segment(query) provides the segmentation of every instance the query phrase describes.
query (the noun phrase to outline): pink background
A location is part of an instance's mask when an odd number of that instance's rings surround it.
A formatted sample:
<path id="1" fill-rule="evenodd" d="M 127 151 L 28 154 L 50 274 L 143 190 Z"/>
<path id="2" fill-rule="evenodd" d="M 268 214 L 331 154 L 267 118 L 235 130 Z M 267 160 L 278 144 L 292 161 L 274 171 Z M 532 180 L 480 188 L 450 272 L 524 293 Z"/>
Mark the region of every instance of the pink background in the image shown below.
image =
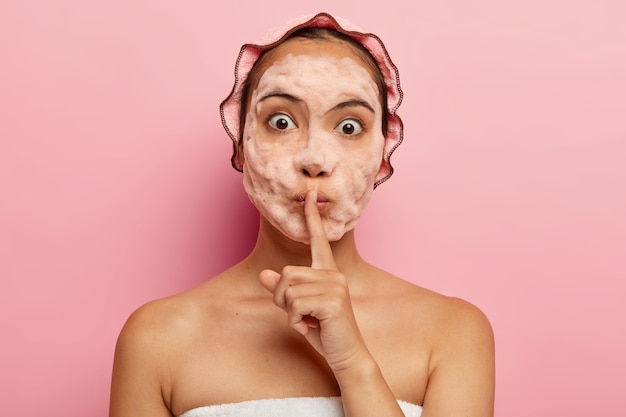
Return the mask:
<path id="1" fill-rule="evenodd" d="M 307 2 L 285 1 L 225 1 L 218 7 L 207 1 L 0 1 L 0 325 L 0 391 L 2 415 L 106 416 L 114 341 L 127 316 L 141 303 L 195 286 L 245 256 L 253 244 L 258 219 L 241 188 L 241 177 L 229 165 L 231 145 L 221 126 L 217 108 L 232 86 L 234 61 L 241 43 L 258 38 L 268 27 L 289 17 L 325 10 L 347 18 L 382 37 L 401 72 L 405 101 L 400 111 L 406 126 L 404 142 L 392 159 L 397 173 L 378 189 L 360 225 L 357 240 L 366 259 L 417 284 L 467 299 L 482 308 L 492 321 L 497 341 L 497 416 L 623 416 L 626 408 L 626 283 L 626 8 L 623 1 L 401 1 L 385 11 L 380 2 L 328 1 Z"/>

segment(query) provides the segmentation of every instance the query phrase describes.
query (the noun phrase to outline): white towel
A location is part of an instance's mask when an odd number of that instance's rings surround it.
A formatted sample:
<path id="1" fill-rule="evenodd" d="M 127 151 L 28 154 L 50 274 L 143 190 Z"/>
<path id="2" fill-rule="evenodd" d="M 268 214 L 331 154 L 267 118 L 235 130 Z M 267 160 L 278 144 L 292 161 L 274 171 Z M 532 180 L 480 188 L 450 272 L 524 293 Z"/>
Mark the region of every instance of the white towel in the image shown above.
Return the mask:
<path id="1" fill-rule="evenodd" d="M 340 397 L 303 397 L 297 398 L 266 399 L 246 401 L 237 403 L 198 407 L 183 413 L 178 417 L 344 417 L 343 409 Z M 422 410 L 420 406 L 402 401 L 398 401 L 406 417 L 420 417 Z"/>

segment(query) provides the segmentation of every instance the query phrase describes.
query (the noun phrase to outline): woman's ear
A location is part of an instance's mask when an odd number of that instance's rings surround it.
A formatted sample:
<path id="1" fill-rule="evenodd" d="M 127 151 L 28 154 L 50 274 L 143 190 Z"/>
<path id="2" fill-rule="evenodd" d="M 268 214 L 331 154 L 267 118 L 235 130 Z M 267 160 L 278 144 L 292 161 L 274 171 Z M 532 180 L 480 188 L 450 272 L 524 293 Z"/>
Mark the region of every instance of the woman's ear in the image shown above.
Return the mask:
<path id="1" fill-rule="evenodd" d="M 231 163 L 233 167 L 238 171 L 243 171 L 244 162 L 245 160 L 243 150 L 243 146 L 240 141 L 236 143 L 233 139 L 233 153 L 231 159 Z"/>
<path id="2" fill-rule="evenodd" d="M 245 161 L 245 159 L 243 149 L 243 138 L 241 138 L 238 142 L 236 148 L 236 153 L 235 157 L 238 165 L 239 166 L 243 168 Z"/>

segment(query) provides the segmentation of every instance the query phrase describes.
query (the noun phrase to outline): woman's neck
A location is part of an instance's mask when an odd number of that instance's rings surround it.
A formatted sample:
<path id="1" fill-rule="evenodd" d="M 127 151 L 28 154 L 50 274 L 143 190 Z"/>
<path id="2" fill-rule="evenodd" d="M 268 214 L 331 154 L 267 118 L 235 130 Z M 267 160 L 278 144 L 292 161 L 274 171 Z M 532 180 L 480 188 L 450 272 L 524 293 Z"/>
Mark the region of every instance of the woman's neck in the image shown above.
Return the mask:
<path id="1" fill-rule="evenodd" d="M 311 254 L 309 245 L 291 240 L 271 225 L 268 221 L 261 217 L 260 225 L 256 245 L 247 259 L 249 266 L 255 269 L 272 269 L 279 272 L 285 265 L 311 265 Z M 345 234 L 339 241 L 330 242 L 336 264 L 340 271 L 347 275 L 351 272 L 365 263 L 358 252 L 355 242 L 353 229 Z"/>

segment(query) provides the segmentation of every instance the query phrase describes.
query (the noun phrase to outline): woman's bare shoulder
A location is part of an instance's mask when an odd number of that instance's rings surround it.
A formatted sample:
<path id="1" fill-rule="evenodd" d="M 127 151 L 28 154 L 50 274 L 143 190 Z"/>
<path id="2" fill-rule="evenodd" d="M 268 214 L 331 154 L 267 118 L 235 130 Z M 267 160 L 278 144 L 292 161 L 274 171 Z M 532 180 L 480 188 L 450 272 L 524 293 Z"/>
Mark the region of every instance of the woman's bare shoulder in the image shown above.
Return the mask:
<path id="1" fill-rule="evenodd" d="M 404 295 L 407 314 L 411 316 L 411 320 L 421 322 L 419 330 L 426 333 L 431 346 L 431 355 L 430 362 L 431 372 L 442 363 L 465 363 L 466 360 L 479 358 L 486 363 L 492 362 L 494 354 L 494 336 L 491 324 L 485 313 L 476 305 L 464 299 L 454 296 L 449 296 L 405 281 L 406 284 L 399 285 Z"/>
<path id="2" fill-rule="evenodd" d="M 403 298 L 406 315 L 410 324 L 405 327 L 408 333 L 428 345 L 428 382 L 423 401 L 434 414 L 458 415 L 465 414 L 468 409 L 480 410 L 476 415 L 492 415 L 495 368 L 494 334 L 490 322 L 481 309 L 472 303 L 461 298 L 442 294 L 410 283 L 396 285 L 403 290 L 397 294 Z"/>
<path id="3" fill-rule="evenodd" d="M 122 409 L 138 406 L 132 398 L 143 397 L 146 408 L 150 403 L 152 415 L 170 415 L 164 410 L 171 409 L 171 401 L 175 379 L 175 370 L 181 367 L 188 356 L 193 353 L 193 348 L 201 335 L 212 332 L 211 323 L 219 323 L 219 306 L 224 304 L 214 301 L 224 295 L 218 285 L 206 283 L 197 287 L 171 296 L 149 301 L 135 310 L 126 321 L 119 335 L 116 343 L 112 385 L 112 409 Z"/>
<path id="4" fill-rule="evenodd" d="M 146 337 L 153 341 L 163 338 L 170 341 L 172 337 L 185 335 L 197 328 L 201 322 L 205 322 L 212 317 L 219 314 L 225 303 L 231 295 L 228 286 L 222 285 L 223 279 L 221 274 L 194 288 L 169 296 L 150 301 L 137 308 L 128 318 L 121 332 L 121 336 L 129 333 L 136 337 Z"/>
<path id="5" fill-rule="evenodd" d="M 435 339 L 444 339 L 453 335 L 472 333 L 488 340 L 492 337 L 492 330 L 488 319 L 481 309 L 467 300 L 454 296 L 449 296 L 416 284 L 383 271 L 385 275 L 384 279 L 385 285 L 381 292 L 388 300 L 393 300 L 392 308 L 397 309 L 399 314 L 420 323 L 420 331 L 430 331 Z"/>

